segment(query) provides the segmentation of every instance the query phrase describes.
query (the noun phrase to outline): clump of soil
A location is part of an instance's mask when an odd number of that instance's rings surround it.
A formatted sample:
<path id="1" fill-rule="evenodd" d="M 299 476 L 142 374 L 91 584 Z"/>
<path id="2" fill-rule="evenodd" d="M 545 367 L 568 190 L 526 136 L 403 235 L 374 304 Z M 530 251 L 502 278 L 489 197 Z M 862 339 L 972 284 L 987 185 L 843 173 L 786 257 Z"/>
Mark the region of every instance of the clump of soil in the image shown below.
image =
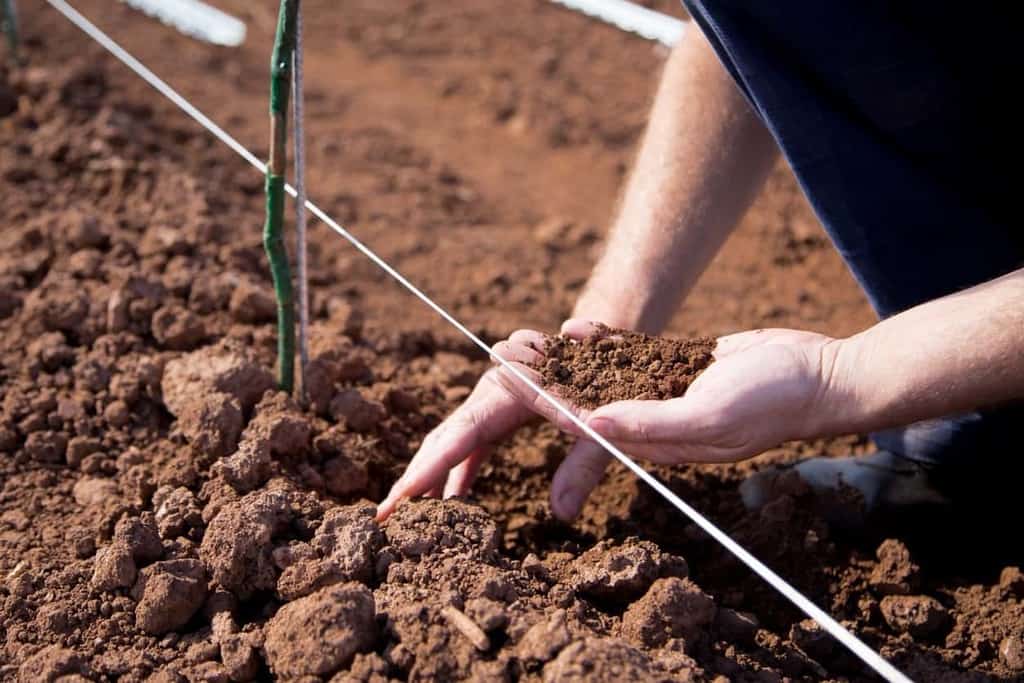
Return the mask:
<path id="1" fill-rule="evenodd" d="M 665 400 L 682 396 L 690 385 L 712 361 L 716 342 L 708 337 L 684 340 L 655 337 L 632 331 L 602 327 L 595 335 L 579 340 L 562 335 L 549 338 L 543 350 L 546 360 L 534 368 L 541 372 L 543 385 L 552 388 L 561 396 L 585 408 L 594 408 L 612 402 L 624 400 Z"/>

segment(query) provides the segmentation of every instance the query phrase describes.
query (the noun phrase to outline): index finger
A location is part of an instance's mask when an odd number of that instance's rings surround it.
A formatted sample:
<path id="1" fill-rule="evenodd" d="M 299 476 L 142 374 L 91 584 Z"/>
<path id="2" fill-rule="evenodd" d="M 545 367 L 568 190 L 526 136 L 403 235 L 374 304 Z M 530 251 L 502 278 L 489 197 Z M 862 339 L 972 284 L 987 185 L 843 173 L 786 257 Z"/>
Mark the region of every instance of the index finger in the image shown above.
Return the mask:
<path id="1" fill-rule="evenodd" d="M 391 514 L 401 499 L 420 495 L 444 484 L 450 470 L 479 450 L 484 448 L 520 424 L 530 414 L 524 409 L 520 409 L 492 378 L 496 370 L 492 368 L 482 378 L 468 399 L 427 436 L 400 479 L 395 483 L 385 499 L 378 506 L 377 519 L 382 520 Z"/>
<path id="2" fill-rule="evenodd" d="M 542 378 L 536 370 L 520 362 L 511 359 L 509 366 L 501 365 L 497 367 L 493 379 L 507 392 L 512 395 L 523 405 L 552 423 L 561 430 L 578 436 L 582 434 L 580 428 L 563 412 L 556 407 L 555 402 L 582 421 L 586 419 L 589 411 L 566 400 L 555 393 L 545 390 L 550 400 L 536 390 L 534 386 L 543 388 Z M 532 382 L 533 386 L 526 382 L 524 378 Z"/>

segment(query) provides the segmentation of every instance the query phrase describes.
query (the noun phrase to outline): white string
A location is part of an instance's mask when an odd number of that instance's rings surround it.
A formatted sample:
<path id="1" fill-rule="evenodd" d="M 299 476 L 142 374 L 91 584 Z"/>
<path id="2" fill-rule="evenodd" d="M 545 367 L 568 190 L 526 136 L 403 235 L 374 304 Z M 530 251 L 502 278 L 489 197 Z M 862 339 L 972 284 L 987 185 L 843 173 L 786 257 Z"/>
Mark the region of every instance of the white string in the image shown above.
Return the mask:
<path id="1" fill-rule="evenodd" d="M 873 670 L 888 681 L 899 683 L 911 683 L 909 679 L 858 638 L 717 527 L 614 445 L 587 425 L 510 362 L 494 354 L 492 348 L 374 252 L 308 199 L 305 206 L 315 216 L 348 241 L 369 259 L 529 387 L 574 424 L 585 434 L 607 450 L 624 465 L 774 588 L 839 641 Z M 265 173 L 265 165 L 233 138 L 63 0 L 46 0 L 50 4 L 129 67 L 257 169 Z M 294 197 L 297 191 L 287 184 L 285 189 Z"/>
<path id="2" fill-rule="evenodd" d="M 297 261 L 299 304 L 299 325 L 300 395 L 304 404 L 307 399 L 307 369 L 309 358 L 308 334 L 309 324 L 308 256 L 305 176 L 304 92 L 303 69 L 303 41 L 302 4 L 299 3 L 296 18 L 296 32 L 293 59 L 294 141 L 294 157 L 296 200 Z"/>

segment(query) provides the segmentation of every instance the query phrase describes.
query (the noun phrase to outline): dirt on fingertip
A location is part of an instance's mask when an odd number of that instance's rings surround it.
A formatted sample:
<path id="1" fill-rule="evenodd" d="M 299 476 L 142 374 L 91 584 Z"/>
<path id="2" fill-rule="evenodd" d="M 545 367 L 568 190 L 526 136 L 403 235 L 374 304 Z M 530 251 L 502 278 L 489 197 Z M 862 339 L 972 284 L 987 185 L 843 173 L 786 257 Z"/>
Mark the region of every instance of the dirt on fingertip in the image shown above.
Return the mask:
<path id="1" fill-rule="evenodd" d="M 591 409 L 612 402 L 624 400 L 665 400 L 682 396 L 695 379 L 711 364 L 716 343 L 713 338 L 677 339 L 651 336 L 627 330 L 599 326 L 594 334 L 580 340 L 563 335 L 548 337 L 542 351 L 545 359 L 534 366 L 541 374 L 543 385 L 576 404 Z"/>

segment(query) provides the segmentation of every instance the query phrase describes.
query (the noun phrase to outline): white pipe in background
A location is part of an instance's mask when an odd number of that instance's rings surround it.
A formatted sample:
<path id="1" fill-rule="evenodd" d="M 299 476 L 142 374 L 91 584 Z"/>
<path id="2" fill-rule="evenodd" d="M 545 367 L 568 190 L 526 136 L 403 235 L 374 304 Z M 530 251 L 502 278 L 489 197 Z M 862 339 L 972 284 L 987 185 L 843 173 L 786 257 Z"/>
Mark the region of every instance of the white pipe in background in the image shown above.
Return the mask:
<path id="1" fill-rule="evenodd" d="M 224 46 L 233 47 L 241 45 L 246 35 L 246 26 L 242 21 L 211 6 L 198 0 L 120 0 L 127 5 L 159 20 L 185 34 L 206 42 Z"/>
<path id="2" fill-rule="evenodd" d="M 556 3 L 609 23 L 619 28 L 659 42 L 670 47 L 676 44 L 682 36 L 685 26 L 684 21 L 624 0 L 551 0 Z"/>

